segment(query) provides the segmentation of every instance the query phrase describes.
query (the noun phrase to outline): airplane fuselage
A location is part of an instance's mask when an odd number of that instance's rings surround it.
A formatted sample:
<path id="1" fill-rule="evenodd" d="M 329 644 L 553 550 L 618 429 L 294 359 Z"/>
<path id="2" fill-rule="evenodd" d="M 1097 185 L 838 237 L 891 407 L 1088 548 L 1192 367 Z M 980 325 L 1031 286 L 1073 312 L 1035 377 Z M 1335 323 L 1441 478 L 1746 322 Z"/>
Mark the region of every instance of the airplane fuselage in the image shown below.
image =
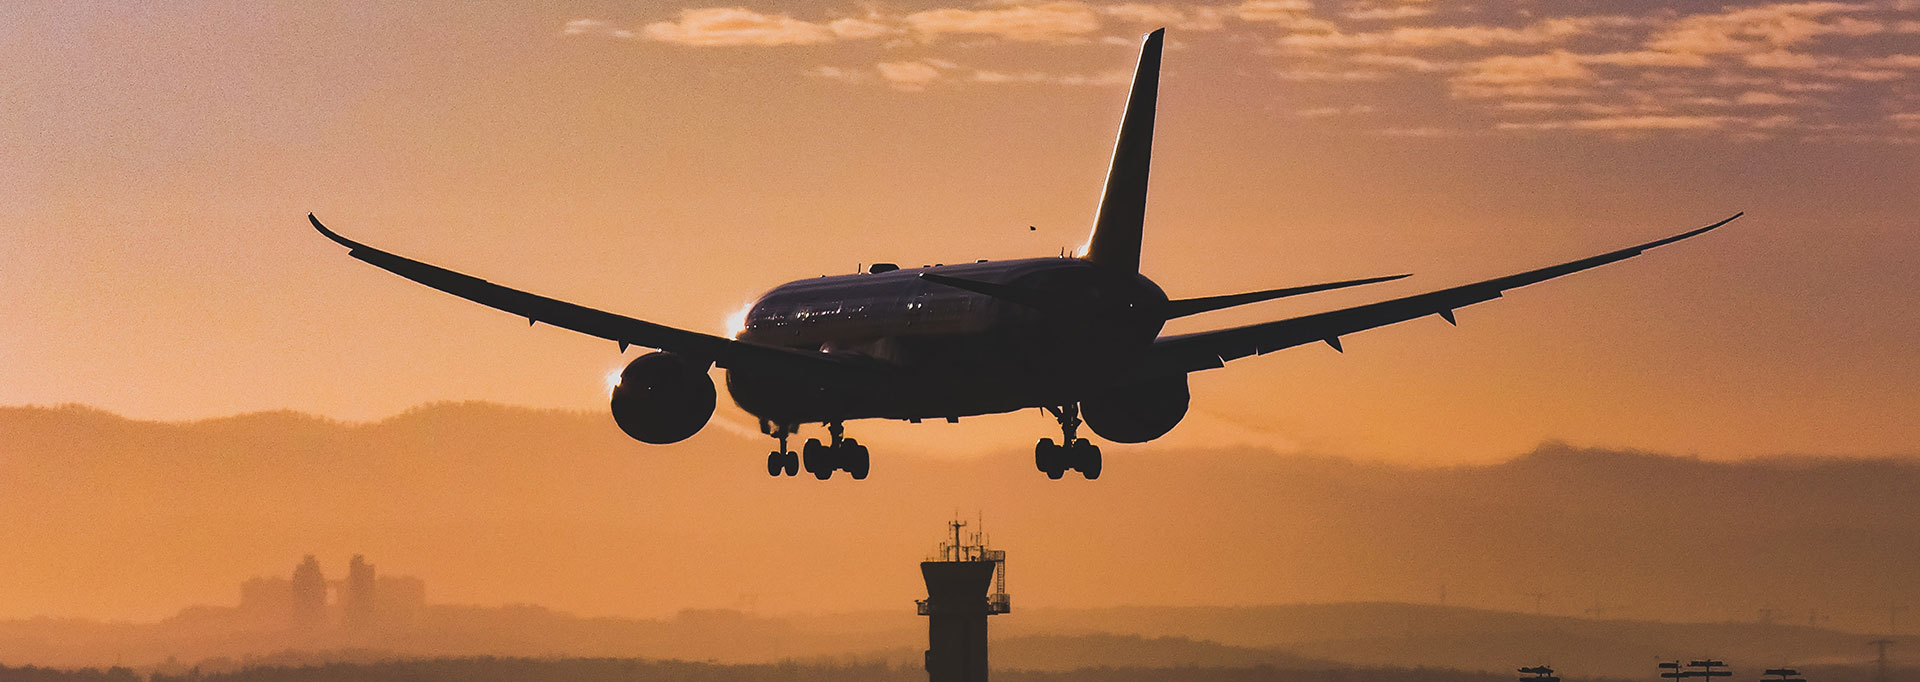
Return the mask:
<path id="1" fill-rule="evenodd" d="M 937 266 L 799 280 L 772 289 L 752 305 L 736 338 L 757 344 L 863 357 L 888 368 L 883 378 L 817 383 L 785 375 L 729 369 L 727 387 L 736 404 L 750 413 L 778 424 L 826 422 L 864 418 L 919 419 L 951 418 L 1073 403 L 1086 393 L 1129 378 L 1163 325 L 1167 295 L 1147 277 L 1072 258 L 1040 258 Z M 1017 302 L 924 279 L 923 272 L 1047 294 L 1047 300 Z"/>

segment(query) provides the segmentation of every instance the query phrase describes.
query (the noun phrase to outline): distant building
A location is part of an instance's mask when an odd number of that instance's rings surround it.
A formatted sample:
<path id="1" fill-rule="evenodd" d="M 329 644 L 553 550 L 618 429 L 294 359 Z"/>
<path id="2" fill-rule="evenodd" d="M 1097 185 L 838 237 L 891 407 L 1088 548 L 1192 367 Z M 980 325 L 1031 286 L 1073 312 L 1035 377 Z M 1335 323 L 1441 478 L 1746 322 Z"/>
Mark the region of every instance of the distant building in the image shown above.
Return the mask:
<path id="1" fill-rule="evenodd" d="M 327 581 L 316 557 L 308 555 L 293 571 L 289 578 L 257 577 L 241 583 L 239 614 L 259 626 L 277 629 L 291 629 L 309 632 L 336 631 L 351 635 L 365 635 L 408 628 L 416 623 L 425 603 L 425 583 L 413 576 L 380 576 L 363 555 L 355 555 L 348 564 L 346 579 L 337 581 Z"/>
<path id="2" fill-rule="evenodd" d="M 341 587 L 339 595 L 343 626 L 350 632 L 363 632 L 373 629 L 377 616 L 377 586 L 374 566 L 366 562 L 364 556 L 356 554 L 350 559 L 347 579 Z"/>
<path id="3" fill-rule="evenodd" d="M 308 554 L 293 572 L 290 583 L 291 593 L 291 617 L 294 627 L 304 629 L 319 629 L 328 623 L 327 583 L 316 557 Z"/>

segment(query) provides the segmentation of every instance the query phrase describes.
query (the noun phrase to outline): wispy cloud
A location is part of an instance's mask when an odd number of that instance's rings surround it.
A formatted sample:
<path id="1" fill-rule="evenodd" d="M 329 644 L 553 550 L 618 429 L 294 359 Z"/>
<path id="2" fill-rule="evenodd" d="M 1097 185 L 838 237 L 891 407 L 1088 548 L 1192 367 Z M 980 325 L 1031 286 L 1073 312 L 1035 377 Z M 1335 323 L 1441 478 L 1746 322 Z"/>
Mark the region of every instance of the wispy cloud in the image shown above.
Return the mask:
<path id="1" fill-rule="evenodd" d="M 1296 110 L 1295 114 L 1302 118 L 1322 118 L 1370 114 L 1376 112 L 1377 108 L 1370 105 L 1354 105 L 1343 107 L 1322 107 Z"/>
<path id="2" fill-rule="evenodd" d="M 1364 21 L 1387 21 L 1413 19 L 1427 16 L 1433 14 L 1434 10 L 1426 5 L 1404 5 L 1381 7 L 1361 7 L 1349 10 L 1343 13 L 1344 17 L 1355 20 Z"/>
<path id="3" fill-rule="evenodd" d="M 816 44 L 830 42 L 838 36 L 829 26 L 796 19 L 786 15 L 765 14 L 742 8 L 702 8 L 682 10 L 677 20 L 647 24 L 639 33 L 651 40 L 685 45 L 706 46 L 771 46 Z"/>
<path id="4" fill-rule="evenodd" d="M 914 61 L 882 62 L 875 65 L 880 77 L 894 87 L 902 90 L 915 91 L 921 90 L 942 77 L 942 68 L 937 64 L 922 60 Z"/>
<path id="5" fill-rule="evenodd" d="M 850 83 L 878 82 L 903 92 L 921 92 L 931 87 L 971 83 L 1001 85 L 1050 85 L 1106 87 L 1123 86 L 1130 82 L 1131 71 L 1119 70 L 1088 74 L 1039 71 L 1022 71 L 1016 72 L 968 68 L 949 60 L 934 58 L 879 62 L 868 68 L 831 66 L 817 66 L 806 72 L 808 76 Z"/>
<path id="6" fill-rule="evenodd" d="M 989 35 L 1016 41 L 1054 41 L 1083 38 L 1101 29 L 1100 15 L 1088 4 L 1077 2 L 1053 2 L 1036 5 L 1021 5 L 983 9 L 944 8 L 917 12 L 906 16 L 903 21 L 917 33 L 929 37 L 945 34 L 966 34 Z"/>
<path id="7" fill-rule="evenodd" d="M 1862 36 L 1886 31 L 1889 27 L 1883 22 L 1857 18 L 1851 15 L 1875 10 L 1873 5 L 1835 2 L 1795 2 L 1731 8 L 1718 13 L 1695 15 L 1683 18 L 1657 33 L 1648 43 L 1648 48 L 1660 51 L 1700 54 L 1745 53 L 1778 50 L 1802 44 L 1822 35 Z"/>
<path id="8" fill-rule="evenodd" d="M 1160 25 L 1253 63 L 1279 87 L 1310 93 L 1294 111 L 1301 118 L 1404 137 L 1439 136 L 1428 131 L 1546 134 L 1561 131 L 1799 136 L 1803 139 L 1863 139 L 1879 133 L 1913 137 L 1911 118 L 1888 118 L 1878 111 L 1909 111 L 1920 98 L 1920 51 L 1908 37 L 1920 34 L 1920 0 L 1742 1 L 1705 11 L 1668 10 L 1628 14 L 1586 14 L 1573 0 L 1541 0 L 1521 9 L 1446 0 L 1356 0 L 1339 4 L 1306 0 L 1247 0 L 1209 4 L 1059 0 L 992 0 L 904 11 L 866 4 L 797 15 L 732 7 L 692 7 L 636 25 L 586 18 L 565 23 L 560 33 L 703 47 L 767 48 L 859 44 L 855 65 L 818 66 L 802 73 L 819 80 L 884 86 L 907 92 L 966 85 L 1120 85 L 1128 79 L 1126 71 L 1063 71 L 1055 60 L 1029 63 L 1034 49 L 1064 51 L 1137 45 L 1137 32 Z M 1001 52 L 992 67 L 959 67 L 941 55 L 1015 42 L 1032 49 Z"/>
<path id="9" fill-rule="evenodd" d="M 1700 130 L 1721 128 L 1738 119 L 1726 116 L 1674 116 L 1645 115 L 1641 116 L 1618 116 L 1582 119 L 1545 121 L 1522 123 L 1512 122 L 1500 123 L 1495 127 L 1505 130 L 1558 130 L 1562 129 L 1608 131 L 1631 130 Z"/>
<path id="10" fill-rule="evenodd" d="M 1483 48 L 1501 46 L 1532 46 L 1551 45 L 1604 28 L 1633 24 L 1640 20 L 1627 17 L 1599 16 L 1548 19 L 1517 27 L 1485 25 L 1409 26 L 1373 32 L 1353 33 L 1333 32 L 1315 35 L 1288 35 L 1279 40 L 1280 45 L 1303 50 L 1397 50 L 1460 46 Z"/>

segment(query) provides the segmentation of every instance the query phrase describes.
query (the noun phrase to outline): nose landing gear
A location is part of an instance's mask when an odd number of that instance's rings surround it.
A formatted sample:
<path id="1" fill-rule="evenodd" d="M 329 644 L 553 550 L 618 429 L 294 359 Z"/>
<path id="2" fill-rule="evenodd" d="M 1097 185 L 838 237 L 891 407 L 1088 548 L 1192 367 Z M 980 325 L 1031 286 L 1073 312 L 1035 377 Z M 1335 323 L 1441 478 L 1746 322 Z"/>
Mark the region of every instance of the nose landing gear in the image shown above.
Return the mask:
<path id="1" fill-rule="evenodd" d="M 1086 439 L 1076 437 L 1077 431 L 1082 422 L 1078 417 L 1078 404 L 1069 404 L 1061 407 L 1045 407 L 1047 411 L 1054 415 L 1062 428 L 1063 436 L 1061 444 L 1055 444 L 1051 438 L 1043 438 L 1036 444 L 1035 455 L 1036 467 L 1051 479 L 1057 480 L 1062 478 L 1067 470 L 1077 470 L 1088 480 L 1098 479 L 1102 469 L 1101 450 Z"/>

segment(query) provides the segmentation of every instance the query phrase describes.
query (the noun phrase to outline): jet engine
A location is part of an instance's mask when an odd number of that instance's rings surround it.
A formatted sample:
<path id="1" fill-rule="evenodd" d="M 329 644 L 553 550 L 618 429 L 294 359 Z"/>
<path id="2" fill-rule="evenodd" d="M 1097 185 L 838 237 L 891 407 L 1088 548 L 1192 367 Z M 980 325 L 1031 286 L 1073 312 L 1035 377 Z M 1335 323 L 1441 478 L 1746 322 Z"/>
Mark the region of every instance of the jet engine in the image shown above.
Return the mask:
<path id="1" fill-rule="evenodd" d="M 1112 387 L 1080 401 L 1081 418 L 1096 434 L 1110 441 L 1122 443 L 1142 443 L 1158 438 L 1173 429 L 1183 418 L 1189 409 L 1190 393 L 1185 374 L 1138 383 Z"/>
<path id="2" fill-rule="evenodd" d="M 649 444 L 670 444 L 686 439 L 701 430 L 711 417 L 716 405 L 716 389 L 702 365 L 670 352 L 654 352 L 636 358 L 622 370 L 619 383 L 612 390 L 611 411 L 618 426 L 630 437 Z"/>

